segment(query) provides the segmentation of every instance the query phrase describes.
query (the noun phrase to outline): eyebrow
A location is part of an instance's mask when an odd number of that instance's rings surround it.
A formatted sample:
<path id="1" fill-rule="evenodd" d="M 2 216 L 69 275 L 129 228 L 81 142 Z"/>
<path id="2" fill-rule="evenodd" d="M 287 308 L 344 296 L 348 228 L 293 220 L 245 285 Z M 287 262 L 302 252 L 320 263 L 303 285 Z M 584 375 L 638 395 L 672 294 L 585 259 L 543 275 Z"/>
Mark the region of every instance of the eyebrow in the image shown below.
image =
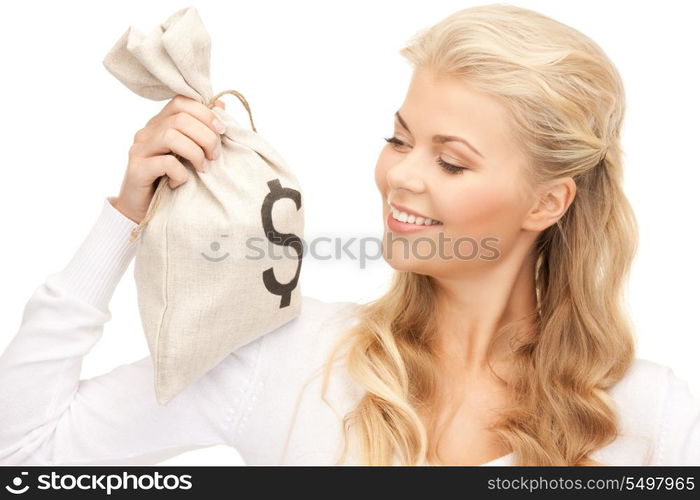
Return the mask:
<path id="1" fill-rule="evenodd" d="M 478 155 L 482 158 L 484 158 L 482 154 L 472 145 L 466 140 L 462 138 L 456 136 L 442 135 L 434 135 L 433 138 L 433 142 L 439 143 L 443 143 L 453 141 L 462 143 L 466 145 Z M 401 116 L 398 111 L 395 114 L 395 116 L 403 127 L 410 133 L 412 133 L 406 123 Z"/>

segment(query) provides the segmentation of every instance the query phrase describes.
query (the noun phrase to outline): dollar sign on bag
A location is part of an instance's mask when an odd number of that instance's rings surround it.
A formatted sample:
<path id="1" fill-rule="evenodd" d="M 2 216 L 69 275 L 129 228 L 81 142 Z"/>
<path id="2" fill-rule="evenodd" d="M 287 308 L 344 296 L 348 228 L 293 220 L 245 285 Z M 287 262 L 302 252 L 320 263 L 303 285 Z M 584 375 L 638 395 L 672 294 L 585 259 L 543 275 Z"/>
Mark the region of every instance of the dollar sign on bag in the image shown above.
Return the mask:
<path id="1" fill-rule="evenodd" d="M 291 246 L 298 254 L 298 266 L 295 275 L 289 283 L 280 283 L 276 278 L 272 267 L 265 270 L 262 275 L 265 287 L 273 294 L 281 296 L 280 309 L 290 304 L 292 291 L 296 288 L 300 272 L 303 249 L 301 238 L 292 233 L 280 233 L 274 227 L 272 219 L 272 210 L 275 202 L 284 198 L 288 198 L 294 201 L 298 211 L 301 207 L 301 196 L 299 191 L 289 188 L 283 188 L 278 178 L 267 182 L 270 191 L 263 201 L 261 208 L 261 214 L 263 229 L 269 241 L 279 246 Z"/>

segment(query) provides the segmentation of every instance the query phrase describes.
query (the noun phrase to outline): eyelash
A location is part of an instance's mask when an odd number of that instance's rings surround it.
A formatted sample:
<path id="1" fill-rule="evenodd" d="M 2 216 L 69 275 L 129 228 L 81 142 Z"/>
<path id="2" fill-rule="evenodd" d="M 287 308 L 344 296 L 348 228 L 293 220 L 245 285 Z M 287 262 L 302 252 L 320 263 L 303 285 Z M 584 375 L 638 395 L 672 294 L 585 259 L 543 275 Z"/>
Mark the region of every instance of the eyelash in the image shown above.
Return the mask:
<path id="1" fill-rule="evenodd" d="M 460 174 L 469 168 L 460 167 L 444 161 L 438 156 L 435 161 L 446 171 L 451 174 Z M 394 136 L 395 137 L 383 138 L 386 142 L 401 146 L 405 145 L 405 143 Z"/>

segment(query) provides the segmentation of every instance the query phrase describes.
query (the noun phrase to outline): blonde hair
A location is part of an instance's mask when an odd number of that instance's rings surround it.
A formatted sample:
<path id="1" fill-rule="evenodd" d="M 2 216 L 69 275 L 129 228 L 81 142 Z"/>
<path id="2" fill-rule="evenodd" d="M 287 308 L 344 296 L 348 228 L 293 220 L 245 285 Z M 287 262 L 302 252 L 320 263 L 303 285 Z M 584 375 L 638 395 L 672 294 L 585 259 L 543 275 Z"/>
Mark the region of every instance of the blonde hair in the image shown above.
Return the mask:
<path id="1" fill-rule="evenodd" d="M 439 74 L 454 76 L 500 100 L 509 111 L 517 141 L 528 160 L 527 177 L 539 183 L 570 175 L 577 183 L 576 197 L 562 218 L 539 235 L 534 246 L 537 309 L 525 324 L 535 325 L 529 332 L 517 323 L 506 324 L 492 340 L 489 353 L 498 339 L 507 334 L 513 353 L 508 389 L 514 403 L 492 429 L 521 465 L 590 465 L 589 453 L 616 439 L 619 423 L 607 390 L 626 373 L 634 358 L 634 335 L 624 309 L 624 287 L 637 246 L 637 222 L 623 190 L 621 130 L 625 107 L 624 87 L 616 68 L 599 46 L 577 30 L 534 11 L 505 4 L 494 4 L 463 9 L 415 35 L 400 53 L 416 68 L 428 68 Z M 357 406 L 343 418 L 346 457 L 348 431 L 356 430 L 364 464 L 391 464 L 396 456 L 402 464 L 425 464 L 432 453 L 427 431 L 418 413 L 436 402 L 438 363 L 431 347 L 436 332 L 434 281 L 429 275 L 396 271 L 386 294 L 360 307 L 358 324 L 338 341 L 324 367 L 326 388 L 334 355 L 344 346 L 348 373 L 366 392 Z"/>

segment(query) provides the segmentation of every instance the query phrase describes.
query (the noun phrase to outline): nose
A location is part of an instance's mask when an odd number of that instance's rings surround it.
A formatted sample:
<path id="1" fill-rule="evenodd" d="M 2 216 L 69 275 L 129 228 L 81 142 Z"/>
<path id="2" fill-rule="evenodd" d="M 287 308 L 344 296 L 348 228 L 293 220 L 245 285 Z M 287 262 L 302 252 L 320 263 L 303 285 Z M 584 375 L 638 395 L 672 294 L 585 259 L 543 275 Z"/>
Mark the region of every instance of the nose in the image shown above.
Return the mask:
<path id="1" fill-rule="evenodd" d="M 403 156 L 387 170 L 386 177 L 389 188 L 394 191 L 401 189 L 409 190 L 415 193 L 421 193 L 425 191 L 426 187 L 424 177 L 424 163 L 415 155 L 407 154 Z"/>

